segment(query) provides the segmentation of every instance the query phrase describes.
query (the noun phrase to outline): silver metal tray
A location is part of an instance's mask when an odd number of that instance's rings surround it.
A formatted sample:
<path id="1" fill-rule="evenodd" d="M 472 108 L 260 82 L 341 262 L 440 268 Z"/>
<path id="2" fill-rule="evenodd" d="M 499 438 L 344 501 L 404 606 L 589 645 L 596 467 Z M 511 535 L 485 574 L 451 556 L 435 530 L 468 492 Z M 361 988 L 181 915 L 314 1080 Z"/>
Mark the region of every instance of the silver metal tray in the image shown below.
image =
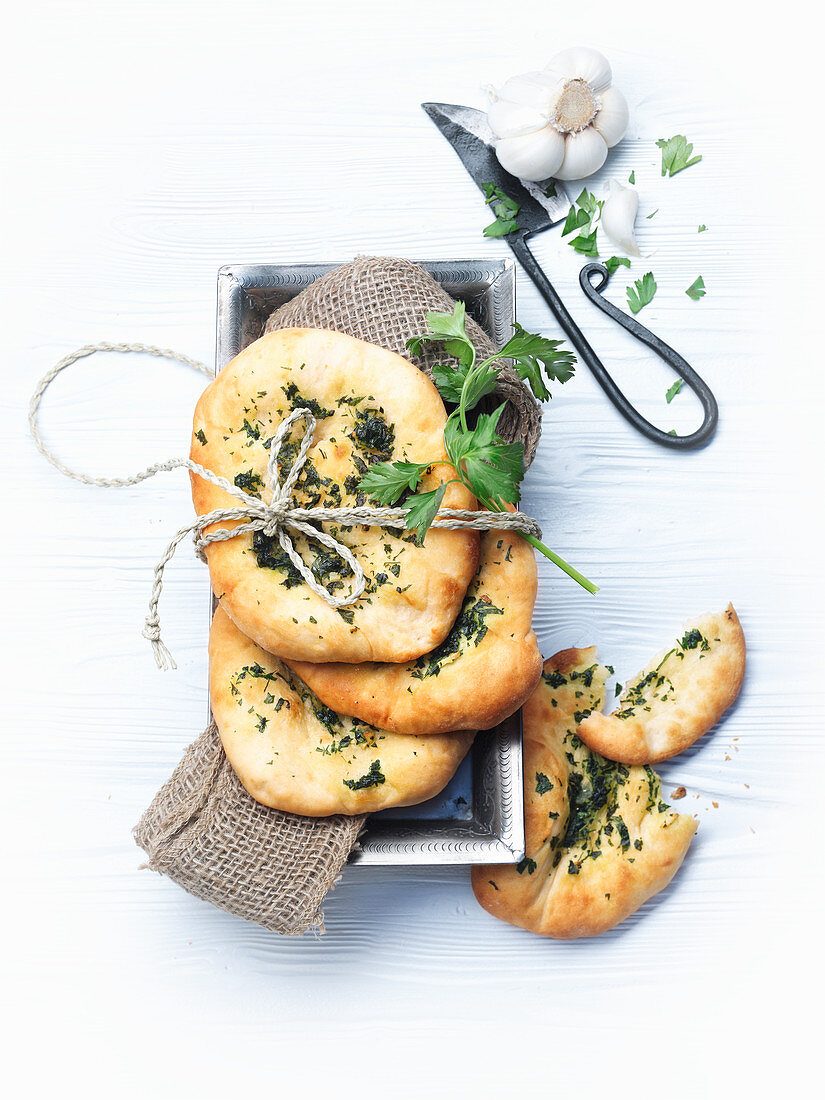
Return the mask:
<path id="1" fill-rule="evenodd" d="M 515 862 L 524 856 L 523 795 L 521 757 L 521 712 L 492 730 L 481 733 L 451 782 L 438 797 L 416 806 L 387 810 L 371 815 L 359 851 L 353 855 L 352 862 L 375 864 L 437 864 Z M 283 265 L 232 265 L 221 268 L 218 278 L 216 371 L 221 369 L 245 347 L 260 336 L 267 316 L 338 263 Z M 496 260 L 419 261 L 452 297 L 465 301 L 468 311 L 500 346 L 509 337 L 515 309 L 515 269 L 512 259 Z"/>

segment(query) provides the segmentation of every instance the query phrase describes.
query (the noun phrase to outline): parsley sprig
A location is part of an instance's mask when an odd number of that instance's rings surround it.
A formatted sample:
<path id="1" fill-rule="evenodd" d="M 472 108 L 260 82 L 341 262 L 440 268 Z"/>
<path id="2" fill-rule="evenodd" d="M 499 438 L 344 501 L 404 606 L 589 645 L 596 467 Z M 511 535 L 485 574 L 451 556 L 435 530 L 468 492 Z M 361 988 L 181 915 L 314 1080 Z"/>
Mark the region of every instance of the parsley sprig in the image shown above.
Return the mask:
<path id="1" fill-rule="evenodd" d="M 497 384 L 501 359 L 511 359 L 515 371 L 529 386 L 538 399 L 547 400 L 551 395 L 546 382 L 566 382 L 574 374 L 575 356 L 558 341 L 527 332 L 515 323 L 514 334 L 498 353 L 480 361 L 465 328 L 465 305 L 458 301 L 452 313 L 427 313 L 428 332 L 407 342 L 408 350 L 418 355 L 426 342 L 439 342 L 458 364 L 436 364 L 432 377 L 444 400 L 456 406 L 446 421 L 443 445 L 458 476 L 428 492 L 418 492 L 422 477 L 436 463 L 384 462 L 372 465 L 360 482 L 358 490 L 389 507 L 403 500 L 407 528 L 416 531 L 416 541 L 420 546 L 443 500 L 447 484 L 459 482 L 469 489 L 486 510 L 501 512 L 518 503 L 524 471 L 523 444 L 506 442 L 496 433 L 504 405 L 489 413 L 478 413 L 472 426 L 468 416 L 485 396 L 493 392 Z M 534 536 L 522 533 L 522 537 L 589 592 L 594 593 L 599 589 Z"/>

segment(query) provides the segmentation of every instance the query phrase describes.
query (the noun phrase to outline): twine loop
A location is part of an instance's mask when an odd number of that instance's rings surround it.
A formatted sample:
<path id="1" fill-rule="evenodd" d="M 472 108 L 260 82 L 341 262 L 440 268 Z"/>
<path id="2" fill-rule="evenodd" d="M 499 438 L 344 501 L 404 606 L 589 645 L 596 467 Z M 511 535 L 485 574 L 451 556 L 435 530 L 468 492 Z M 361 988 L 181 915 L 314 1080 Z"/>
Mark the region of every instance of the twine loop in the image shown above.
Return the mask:
<path id="1" fill-rule="evenodd" d="M 192 533 L 197 556 L 206 563 L 206 546 L 258 531 L 277 542 L 308 587 L 336 610 L 357 602 L 366 590 L 366 574 L 350 548 L 322 528 L 322 523 L 336 523 L 342 527 L 373 526 L 404 530 L 407 526 L 407 509 L 397 507 L 343 506 L 331 508 L 322 506 L 302 507 L 296 503 L 293 495 L 315 437 L 316 419 L 309 408 L 296 408 L 279 426 L 269 445 L 267 472 L 271 497 L 268 502 L 187 457 L 154 464 L 136 475 L 122 478 L 97 478 L 74 471 L 59 460 L 42 441 L 37 420 L 41 399 L 54 378 L 75 360 L 99 351 L 139 352 L 183 362 L 212 377 L 209 367 L 184 355 L 149 345 L 104 343 L 86 346 L 66 356 L 40 380 L 31 399 L 29 417 L 30 430 L 40 452 L 63 474 L 85 484 L 106 487 L 132 486 L 162 471 L 184 468 L 222 489 L 239 502 L 235 507 L 214 509 L 181 528 L 172 539 L 155 567 L 150 603 L 142 634 L 150 642 L 159 669 L 177 668 L 171 653 L 162 641 L 158 610 L 164 571 L 181 541 Z M 521 512 L 498 512 L 441 508 L 437 513 L 431 528 L 486 531 L 511 530 L 540 539 L 543 532 L 535 521 Z M 337 554 L 346 563 L 351 575 L 349 592 L 338 595 L 321 582 L 297 551 L 292 538 L 299 534 Z M 284 443 L 292 427 L 302 419 L 306 427 L 294 461 L 281 482 L 279 458 Z M 233 521 L 235 526 L 207 528 Z"/>

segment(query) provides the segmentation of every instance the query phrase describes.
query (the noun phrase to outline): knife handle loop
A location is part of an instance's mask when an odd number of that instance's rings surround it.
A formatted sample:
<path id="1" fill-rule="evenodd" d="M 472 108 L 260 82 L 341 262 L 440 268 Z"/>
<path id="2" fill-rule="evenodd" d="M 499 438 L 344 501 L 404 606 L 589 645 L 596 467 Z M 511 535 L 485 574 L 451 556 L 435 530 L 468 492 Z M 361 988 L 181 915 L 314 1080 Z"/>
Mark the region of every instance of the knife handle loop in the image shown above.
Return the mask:
<path id="1" fill-rule="evenodd" d="M 594 372 L 600 384 L 619 411 L 647 437 L 665 446 L 682 449 L 690 449 L 703 445 L 714 434 L 718 421 L 718 405 L 710 388 L 681 355 L 633 318 L 604 298 L 601 293 L 611 277 L 608 270 L 602 263 L 590 262 L 581 269 L 579 279 L 582 289 L 591 302 L 659 356 L 694 391 L 702 406 L 705 415 L 701 426 L 694 432 L 685 436 L 671 435 L 654 426 L 633 407 L 602 365 Z M 593 276 L 598 276 L 598 283 L 593 285 Z"/>
<path id="2" fill-rule="evenodd" d="M 702 405 L 705 415 L 702 425 L 694 432 L 685 436 L 672 435 L 656 427 L 636 410 L 612 378 L 580 330 L 530 250 L 523 234 L 513 233 L 507 239 L 511 249 L 546 301 L 566 336 L 616 409 L 647 439 L 672 449 L 685 450 L 701 446 L 714 434 L 718 420 L 718 407 L 712 392 L 681 356 L 648 330 L 604 299 L 600 293 L 610 279 L 608 269 L 599 263 L 586 263 L 580 274 L 580 285 L 590 300 L 668 363 L 696 394 Z M 594 286 L 589 279 L 593 275 L 599 275 L 598 285 Z"/>

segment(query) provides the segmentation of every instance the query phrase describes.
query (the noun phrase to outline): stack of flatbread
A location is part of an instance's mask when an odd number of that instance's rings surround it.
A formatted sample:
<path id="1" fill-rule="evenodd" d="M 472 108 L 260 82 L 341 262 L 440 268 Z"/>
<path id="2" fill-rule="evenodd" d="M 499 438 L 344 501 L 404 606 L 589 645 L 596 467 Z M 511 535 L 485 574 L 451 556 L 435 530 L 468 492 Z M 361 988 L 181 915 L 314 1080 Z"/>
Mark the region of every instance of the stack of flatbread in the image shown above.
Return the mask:
<path id="1" fill-rule="evenodd" d="M 667 807 L 651 764 L 682 751 L 707 732 L 737 696 L 744 672 L 744 635 L 733 607 L 697 620 L 629 684 L 612 715 L 601 714 L 607 672 L 592 649 L 565 650 L 543 663 L 531 625 L 538 581 L 533 549 L 514 532 L 430 529 L 420 546 L 412 531 L 325 523 L 323 528 L 358 559 L 367 583 L 358 601 L 336 607 L 308 585 L 277 537 L 258 531 L 210 543 L 206 550 L 217 607 L 210 635 L 210 691 L 214 717 L 228 759 L 247 791 L 263 805 L 303 816 L 358 815 L 430 799 L 447 784 L 476 737 L 525 705 L 526 856 L 518 865 L 473 868 L 473 888 L 482 906 L 503 920 L 554 938 L 594 935 L 615 926 L 671 880 L 689 847 L 697 823 Z M 430 463 L 422 487 L 425 492 L 445 483 L 444 508 L 475 509 L 476 503 L 448 461 L 442 440 L 447 413 L 435 386 L 412 363 L 392 352 L 330 330 L 294 328 L 266 333 L 225 367 L 199 400 L 194 419 L 191 458 L 250 493 L 269 501 L 269 450 L 281 424 L 298 408 L 310 409 L 317 426 L 293 490 L 295 502 L 308 508 L 372 504 L 359 489 L 361 478 L 375 462 Z M 329 594 L 345 596 L 354 577 L 345 558 L 302 535 L 294 547 Z M 192 475 L 197 514 L 234 506 L 235 499 L 210 481 Z M 305 437 L 305 422 L 293 423 L 277 454 L 281 481 L 287 480 Z M 231 528 L 244 521 L 228 520 L 215 526 Z"/>
<path id="2" fill-rule="evenodd" d="M 266 806 L 307 816 L 352 815 L 421 802 L 437 794 L 450 780 L 478 732 L 493 727 L 520 707 L 540 681 L 542 663 L 531 622 L 538 581 L 533 550 L 514 533 L 431 529 L 420 547 L 411 531 L 325 524 L 324 529 L 352 551 L 366 574 L 366 589 L 358 602 L 337 609 L 307 585 L 277 539 L 257 531 L 210 544 L 206 551 L 217 608 L 210 635 L 210 690 L 213 713 L 227 757 L 249 794 Z M 299 505 L 335 507 L 367 504 L 358 484 L 372 463 L 389 461 L 432 462 L 421 489 L 447 484 L 443 507 L 471 509 L 477 505 L 448 462 L 442 438 L 447 413 L 436 388 L 422 372 L 400 355 L 339 333 L 312 329 L 284 329 L 264 335 L 228 364 L 202 395 L 194 415 L 191 458 L 265 501 L 271 496 L 267 473 L 271 442 L 282 422 L 297 408 L 309 408 L 316 421 L 314 437 L 292 494 Z M 299 535 L 294 547 L 328 591 L 338 595 L 348 592 L 353 576 L 344 558 Z M 237 503 L 221 488 L 193 474 L 193 498 L 198 515 Z M 304 437 L 305 423 L 294 423 L 277 457 L 282 482 L 287 476 Z M 231 528 L 241 520 L 215 525 Z"/>

